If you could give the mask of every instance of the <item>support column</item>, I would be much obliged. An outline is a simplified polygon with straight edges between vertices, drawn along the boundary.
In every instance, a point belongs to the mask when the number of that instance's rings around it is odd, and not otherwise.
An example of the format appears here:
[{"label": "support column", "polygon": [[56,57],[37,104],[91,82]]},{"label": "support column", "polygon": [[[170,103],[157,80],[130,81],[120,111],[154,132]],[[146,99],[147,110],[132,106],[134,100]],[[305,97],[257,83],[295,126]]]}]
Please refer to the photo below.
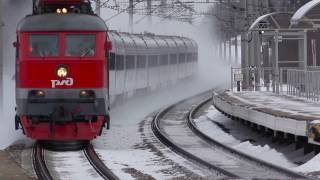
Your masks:
[{"label": "support column", "polygon": [[219,48],[219,57],[221,61],[223,58],[223,43],[220,39],[219,41],[219,46],[218,44]]},{"label": "support column", "polygon": [[232,65],[232,40],[230,37],[229,42],[229,51],[228,60],[231,65]]},{"label": "support column", "polygon": [[303,45],[304,51],[303,53],[304,57],[303,56],[304,63],[304,69],[306,72],[308,64],[307,58],[308,58],[307,43],[307,32],[305,31],[303,36],[304,38],[304,47]]},{"label": "support column", "polygon": [[226,61],[227,59],[227,40],[224,39],[223,44],[223,50],[224,48],[223,53],[223,60]]},{"label": "support column", "polygon": [[134,9],[133,4],[133,0],[129,0],[129,27],[132,34],[133,30],[133,7]]},{"label": "support column", "polygon": [[235,65],[238,65],[238,41],[237,34],[234,38],[235,46]]},{"label": "support column", "polygon": [[274,72],[275,72],[274,84],[275,88],[273,89],[275,89],[275,93],[279,94],[279,51],[278,53],[279,49],[279,34],[280,33],[276,32],[275,39],[275,68]]}]

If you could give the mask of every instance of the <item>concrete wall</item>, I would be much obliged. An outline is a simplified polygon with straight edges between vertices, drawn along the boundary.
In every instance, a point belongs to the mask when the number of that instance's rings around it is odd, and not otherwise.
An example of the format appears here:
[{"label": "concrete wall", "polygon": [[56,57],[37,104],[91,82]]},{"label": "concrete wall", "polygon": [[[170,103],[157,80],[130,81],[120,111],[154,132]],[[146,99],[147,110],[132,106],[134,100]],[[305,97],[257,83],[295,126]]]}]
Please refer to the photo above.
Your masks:
[{"label": "concrete wall", "polygon": [[0,10],[5,26],[3,26],[3,33],[2,44],[3,54],[0,62],[1,62],[0,74],[2,82],[0,87],[3,93],[1,101],[3,105],[0,121],[0,149],[2,149],[9,145],[16,140],[23,138],[21,131],[15,131],[14,125],[15,107],[15,50],[12,44],[16,38],[16,27],[19,21],[28,14],[32,13],[32,0],[0,0],[2,4],[2,10]]},{"label": "concrete wall", "polygon": [[307,122],[302,120],[298,120],[282,117],[277,116],[258,111],[253,108],[249,106],[240,105],[234,104],[222,98],[217,94],[213,96],[213,103],[217,108],[226,113],[230,115],[250,122],[273,130],[292,134],[298,136],[302,136],[306,137],[307,135]]},{"label": "concrete wall", "polygon": [[3,16],[4,12],[3,5],[3,1],[1,0],[0,3],[0,113],[2,116],[3,104],[3,42],[3,33],[4,23]]}]

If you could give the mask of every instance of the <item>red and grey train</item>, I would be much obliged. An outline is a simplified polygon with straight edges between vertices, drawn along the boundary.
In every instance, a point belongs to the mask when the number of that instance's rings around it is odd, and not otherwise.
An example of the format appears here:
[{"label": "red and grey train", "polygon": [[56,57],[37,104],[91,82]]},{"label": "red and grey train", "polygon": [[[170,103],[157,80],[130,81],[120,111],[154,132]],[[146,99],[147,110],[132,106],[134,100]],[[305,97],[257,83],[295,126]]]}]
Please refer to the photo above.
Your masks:
[{"label": "red and grey train", "polygon": [[25,135],[33,139],[48,142],[89,141],[100,135],[104,126],[109,127],[110,122],[109,111],[110,100],[114,101],[121,97],[130,96],[139,92],[153,90],[190,76],[194,73],[197,62],[197,46],[194,41],[186,38],[174,36],[158,36],[150,34],[132,34],[109,31],[103,20],[93,13],[88,0],[34,0],[33,14],[22,19],[17,28],[17,40],[14,44],[16,48],[16,129],[21,128]]}]

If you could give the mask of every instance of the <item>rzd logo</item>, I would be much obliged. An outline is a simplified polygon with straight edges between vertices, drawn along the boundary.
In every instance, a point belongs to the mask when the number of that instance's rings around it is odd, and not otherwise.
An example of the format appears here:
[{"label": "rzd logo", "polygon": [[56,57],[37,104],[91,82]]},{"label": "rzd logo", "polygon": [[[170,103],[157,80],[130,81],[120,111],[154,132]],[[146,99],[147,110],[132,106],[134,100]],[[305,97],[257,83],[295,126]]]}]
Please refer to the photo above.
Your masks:
[{"label": "rzd logo", "polygon": [[65,86],[63,85],[67,86],[71,86],[75,83],[74,82],[73,78],[66,78],[68,79],[60,80],[51,80],[52,86],[52,88],[56,88],[58,86]]}]

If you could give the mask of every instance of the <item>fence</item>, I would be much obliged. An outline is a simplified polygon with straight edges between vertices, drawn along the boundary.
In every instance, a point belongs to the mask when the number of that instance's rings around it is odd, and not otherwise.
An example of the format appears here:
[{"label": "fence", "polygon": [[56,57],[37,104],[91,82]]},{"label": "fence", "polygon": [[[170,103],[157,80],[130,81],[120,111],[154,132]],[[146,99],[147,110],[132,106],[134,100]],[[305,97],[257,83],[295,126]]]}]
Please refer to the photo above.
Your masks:
[{"label": "fence", "polygon": [[297,69],[281,68],[279,73],[279,77],[275,76],[274,70],[269,67],[262,68],[250,67],[246,67],[244,68],[231,68],[231,87],[232,91],[271,91],[277,93],[286,94],[298,97],[306,98],[310,100],[316,101],[320,101],[320,67],[308,67],[308,70]]},{"label": "fence", "polygon": [[231,87],[232,91],[272,91],[274,88],[274,78],[273,74],[272,69],[267,67],[263,68],[250,67],[238,68],[233,67],[232,69],[231,67]]},{"label": "fence", "polygon": [[320,71],[319,69],[307,70],[309,71],[294,69],[287,69],[285,75],[286,73],[286,78],[282,77],[281,80],[281,86],[283,89],[282,91],[287,93],[287,94],[299,97],[307,98],[307,99],[315,101],[319,101],[320,99]]}]

